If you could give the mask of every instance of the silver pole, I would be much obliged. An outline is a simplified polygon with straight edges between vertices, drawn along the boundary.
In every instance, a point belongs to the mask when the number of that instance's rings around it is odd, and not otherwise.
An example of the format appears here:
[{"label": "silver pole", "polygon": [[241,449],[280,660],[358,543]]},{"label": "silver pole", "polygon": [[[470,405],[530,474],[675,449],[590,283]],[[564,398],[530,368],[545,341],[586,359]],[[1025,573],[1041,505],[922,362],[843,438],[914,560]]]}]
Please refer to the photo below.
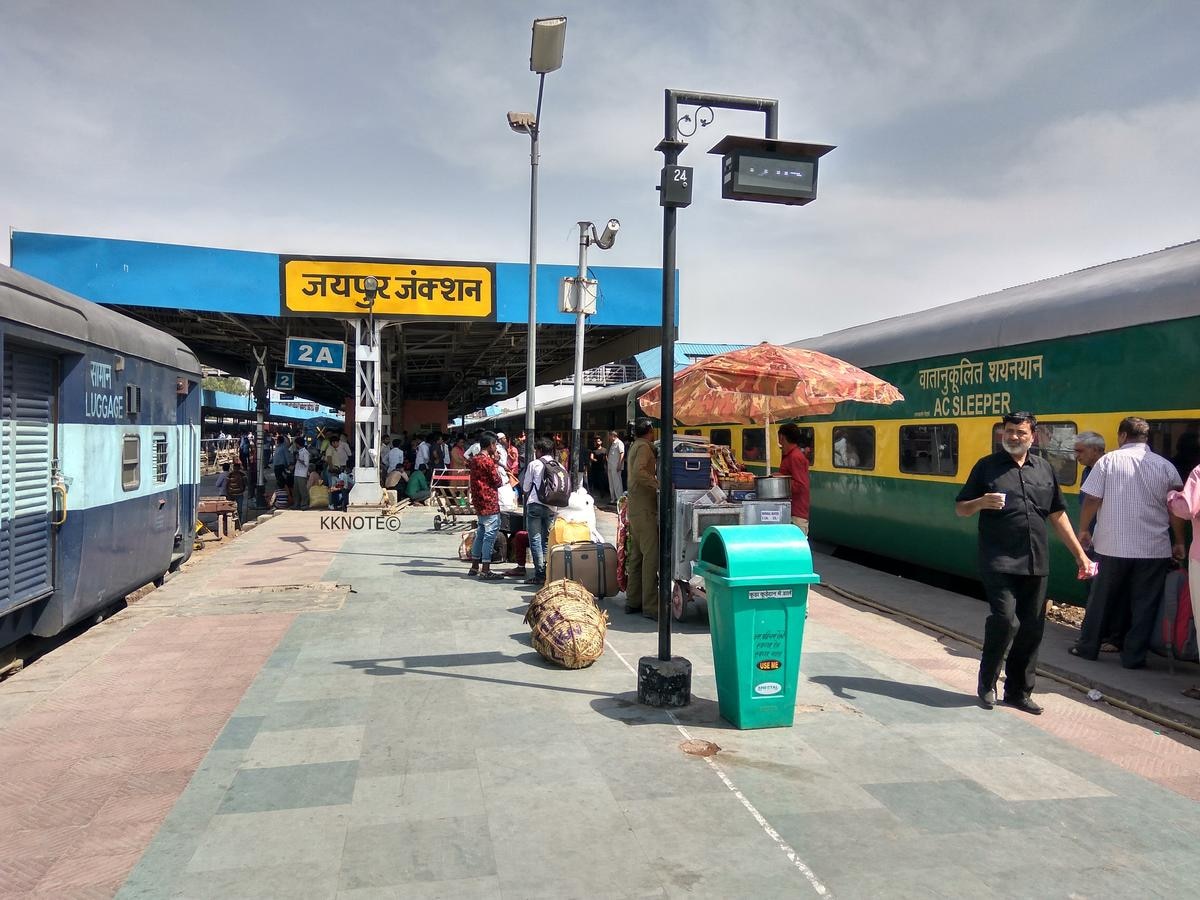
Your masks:
[{"label": "silver pole", "polygon": [[525,462],[527,466],[535,457],[535,407],[536,361],[537,295],[537,227],[539,144],[540,121],[545,73],[539,75],[538,97],[533,127],[530,131],[531,149],[530,227],[528,309],[527,377],[526,382],[526,419],[525,423],[526,441]]},{"label": "silver pole", "polygon": [[585,329],[584,296],[585,284],[587,276],[587,251],[589,244],[588,230],[591,226],[590,222],[580,221],[578,225],[580,230],[578,272],[572,295],[576,314],[575,337],[575,356],[572,414],[571,454],[574,488],[582,487],[584,468],[582,461],[581,415],[583,360],[584,356],[584,333]]}]

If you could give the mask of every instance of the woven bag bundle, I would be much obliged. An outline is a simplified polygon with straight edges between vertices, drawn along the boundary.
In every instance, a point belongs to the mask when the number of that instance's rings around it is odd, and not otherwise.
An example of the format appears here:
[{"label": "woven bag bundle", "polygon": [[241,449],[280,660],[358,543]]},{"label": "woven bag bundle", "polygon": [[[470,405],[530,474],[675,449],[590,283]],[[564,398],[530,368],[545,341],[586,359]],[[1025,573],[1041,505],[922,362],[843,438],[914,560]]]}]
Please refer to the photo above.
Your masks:
[{"label": "woven bag bundle", "polygon": [[532,628],[531,642],[534,648],[543,658],[569,669],[583,668],[590,665],[602,655],[608,622],[607,614],[599,609],[591,593],[579,583],[563,579],[549,583],[534,596],[524,619]]}]

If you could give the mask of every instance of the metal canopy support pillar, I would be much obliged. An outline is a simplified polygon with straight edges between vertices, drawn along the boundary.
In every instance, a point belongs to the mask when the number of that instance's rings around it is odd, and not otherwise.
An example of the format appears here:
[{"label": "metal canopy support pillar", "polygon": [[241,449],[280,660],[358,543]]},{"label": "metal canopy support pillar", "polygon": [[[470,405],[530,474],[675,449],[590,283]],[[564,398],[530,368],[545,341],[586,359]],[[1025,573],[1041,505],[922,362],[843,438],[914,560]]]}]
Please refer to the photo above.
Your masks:
[{"label": "metal canopy support pillar", "polygon": [[355,333],[355,457],[354,480],[349,499],[351,505],[377,505],[381,499],[378,462],[380,454],[382,404],[381,399],[381,365],[380,336],[384,323],[370,317],[354,319],[351,323]]},{"label": "metal canopy support pillar", "polygon": [[[674,390],[676,221],[677,208],[663,203],[662,333],[659,480],[659,587],[658,617],[659,645],[657,657],[641,657],[638,668],[638,702],[653,706],[682,706],[690,703],[691,663],[683,657],[671,657],[671,596],[673,585],[674,494],[672,479],[674,410]],[[666,89],[664,110],[664,137],[656,149],[664,155],[664,167],[676,165],[687,143],[679,140],[678,105],[760,111],[766,115],[766,138],[777,138],[778,102],[770,99],[678,91]]]},{"label": "metal canopy support pillar", "polygon": [[264,452],[264,420],[269,411],[269,388],[266,365],[267,347],[256,347],[251,349],[255,357],[256,365],[252,382],[252,391],[256,404],[256,472],[254,473],[255,503],[259,508],[267,507],[265,487],[265,472],[270,463]]}]

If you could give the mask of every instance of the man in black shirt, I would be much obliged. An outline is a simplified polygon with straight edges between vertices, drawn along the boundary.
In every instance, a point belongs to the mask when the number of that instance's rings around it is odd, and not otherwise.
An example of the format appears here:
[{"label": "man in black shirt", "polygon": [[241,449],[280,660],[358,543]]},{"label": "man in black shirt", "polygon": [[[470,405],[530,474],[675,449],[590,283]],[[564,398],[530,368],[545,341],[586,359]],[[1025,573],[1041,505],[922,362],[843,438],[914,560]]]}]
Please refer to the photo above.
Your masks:
[{"label": "man in black shirt", "polygon": [[965,517],[979,512],[979,568],[991,612],[986,622],[978,685],[979,704],[986,709],[994,708],[999,671],[1008,650],[1004,702],[1030,714],[1040,714],[1043,708],[1032,699],[1038,652],[1044,629],[1046,580],[1048,573],[1048,542],[1046,522],[1050,523],[1076,559],[1080,578],[1090,577],[1092,567],[1071,526],[1053,468],[1039,456],[1030,454],[1037,418],[1024,411],[1004,416],[1002,450],[978,460],[956,499],[956,514]]}]

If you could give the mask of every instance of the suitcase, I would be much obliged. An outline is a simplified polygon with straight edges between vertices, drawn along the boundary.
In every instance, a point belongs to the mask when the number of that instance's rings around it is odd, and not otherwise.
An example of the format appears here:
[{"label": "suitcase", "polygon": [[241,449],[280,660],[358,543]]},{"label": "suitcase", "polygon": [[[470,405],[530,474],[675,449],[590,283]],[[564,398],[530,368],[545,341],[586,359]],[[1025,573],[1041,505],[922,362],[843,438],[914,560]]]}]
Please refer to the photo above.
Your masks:
[{"label": "suitcase", "polygon": [[591,542],[591,529],[587,523],[569,521],[559,517],[554,520],[549,535],[549,544],[550,548],[562,543]]},{"label": "suitcase", "polygon": [[548,583],[565,578],[582,584],[597,598],[616,596],[619,590],[617,579],[617,550],[612,544],[599,544],[588,541],[553,546],[550,552],[548,568]]}]

